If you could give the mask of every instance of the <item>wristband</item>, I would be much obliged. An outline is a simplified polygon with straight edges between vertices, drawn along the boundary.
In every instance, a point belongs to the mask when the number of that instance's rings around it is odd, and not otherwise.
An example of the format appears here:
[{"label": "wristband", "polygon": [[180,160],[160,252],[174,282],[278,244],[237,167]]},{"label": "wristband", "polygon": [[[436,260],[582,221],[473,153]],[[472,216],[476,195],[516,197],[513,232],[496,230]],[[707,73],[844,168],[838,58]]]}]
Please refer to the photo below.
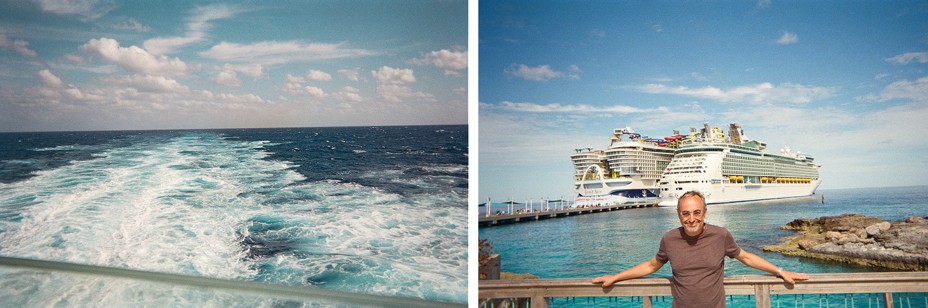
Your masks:
[{"label": "wristband", "polygon": [[778,268],[776,272],[776,276],[778,277],[782,277],[782,273],[783,269],[779,267]]}]

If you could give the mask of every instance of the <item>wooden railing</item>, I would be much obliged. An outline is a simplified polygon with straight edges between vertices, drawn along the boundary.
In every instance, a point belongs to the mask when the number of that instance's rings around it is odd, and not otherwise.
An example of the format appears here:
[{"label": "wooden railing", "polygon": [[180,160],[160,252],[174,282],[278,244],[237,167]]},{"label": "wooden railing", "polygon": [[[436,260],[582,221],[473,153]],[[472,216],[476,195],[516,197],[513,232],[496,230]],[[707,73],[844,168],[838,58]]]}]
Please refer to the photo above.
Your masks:
[{"label": "wooden railing", "polygon": [[[877,272],[866,273],[810,274],[811,279],[792,285],[788,285],[778,278],[767,275],[742,275],[725,277],[724,284],[726,295],[755,295],[756,307],[771,308],[771,295],[796,294],[842,294],[875,293],[883,294],[884,307],[893,307],[892,293],[911,292],[921,293],[928,292],[928,272]],[[498,299],[528,299],[532,307],[548,307],[550,297],[642,297],[642,307],[651,308],[651,296],[671,296],[671,284],[668,278],[641,278],[620,282],[611,287],[604,288],[597,284],[592,284],[590,279],[547,279],[525,280],[480,280],[479,285],[479,297],[481,304],[490,303]]]}]

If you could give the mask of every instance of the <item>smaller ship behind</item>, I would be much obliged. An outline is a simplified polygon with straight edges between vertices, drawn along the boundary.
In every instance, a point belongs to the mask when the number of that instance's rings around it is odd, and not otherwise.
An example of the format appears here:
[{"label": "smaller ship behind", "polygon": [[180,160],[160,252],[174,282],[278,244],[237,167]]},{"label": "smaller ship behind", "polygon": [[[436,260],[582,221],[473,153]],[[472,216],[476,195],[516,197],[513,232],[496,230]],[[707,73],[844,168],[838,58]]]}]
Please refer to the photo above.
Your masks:
[{"label": "smaller ship behind", "polygon": [[662,139],[653,139],[640,135],[630,128],[614,128],[610,145],[604,150],[595,150],[591,148],[578,149],[571,157],[575,171],[574,177],[577,196],[574,206],[579,207],[642,203],[653,203],[658,201],[658,182],[662,173],[671,161],[675,148],[682,140],[684,136],[678,134]]}]

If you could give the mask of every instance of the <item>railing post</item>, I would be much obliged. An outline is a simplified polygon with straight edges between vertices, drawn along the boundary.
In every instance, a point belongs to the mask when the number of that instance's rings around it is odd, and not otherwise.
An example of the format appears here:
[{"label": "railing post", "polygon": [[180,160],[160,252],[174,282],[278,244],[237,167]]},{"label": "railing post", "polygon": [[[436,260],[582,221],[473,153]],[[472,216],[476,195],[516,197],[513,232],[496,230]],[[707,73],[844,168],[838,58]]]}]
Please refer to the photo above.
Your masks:
[{"label": "railing post", "polygon": [[535,293],[531,298],[531,307],[534,308],[548,308],[549,306],[548,298],[544,297],[544,295],[540,293]]},{"label": "railing post", "polygon": [[652,298],[649,296],[644,296],[642,299],[642,307],[645,308],[652,308]]},{"label": "railing post", "polygon": [[884,307],[888,308],[892,308],[894,307],[892,293],[885,293],[883,294],[884,300]]},{"label": "railing post", "polygon": [[756,307],[759,308],[771,308],[770,295],[770,285],[764,283],[754,284]]}]

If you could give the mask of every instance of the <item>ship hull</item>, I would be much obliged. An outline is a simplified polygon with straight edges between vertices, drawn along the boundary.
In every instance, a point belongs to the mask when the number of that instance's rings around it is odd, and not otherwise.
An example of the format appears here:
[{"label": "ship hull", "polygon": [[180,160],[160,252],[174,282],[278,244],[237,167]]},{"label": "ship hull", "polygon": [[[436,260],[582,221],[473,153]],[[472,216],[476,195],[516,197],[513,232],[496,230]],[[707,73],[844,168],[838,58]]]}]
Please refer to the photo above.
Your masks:
[{"label": "ship hull", "polygon": [[810,183],[797,184],[793,183],[735,184],[725,183],[694,185],[685,185],[669,186],[669,192],[662,193],[659,206],[676,206],[677,200],[679,196],[688,191],[696,190],[700,192],[705,196],[707,204],[714,204],[746,202],[783,199],[812,196],[822,181],[818,180]]}]

